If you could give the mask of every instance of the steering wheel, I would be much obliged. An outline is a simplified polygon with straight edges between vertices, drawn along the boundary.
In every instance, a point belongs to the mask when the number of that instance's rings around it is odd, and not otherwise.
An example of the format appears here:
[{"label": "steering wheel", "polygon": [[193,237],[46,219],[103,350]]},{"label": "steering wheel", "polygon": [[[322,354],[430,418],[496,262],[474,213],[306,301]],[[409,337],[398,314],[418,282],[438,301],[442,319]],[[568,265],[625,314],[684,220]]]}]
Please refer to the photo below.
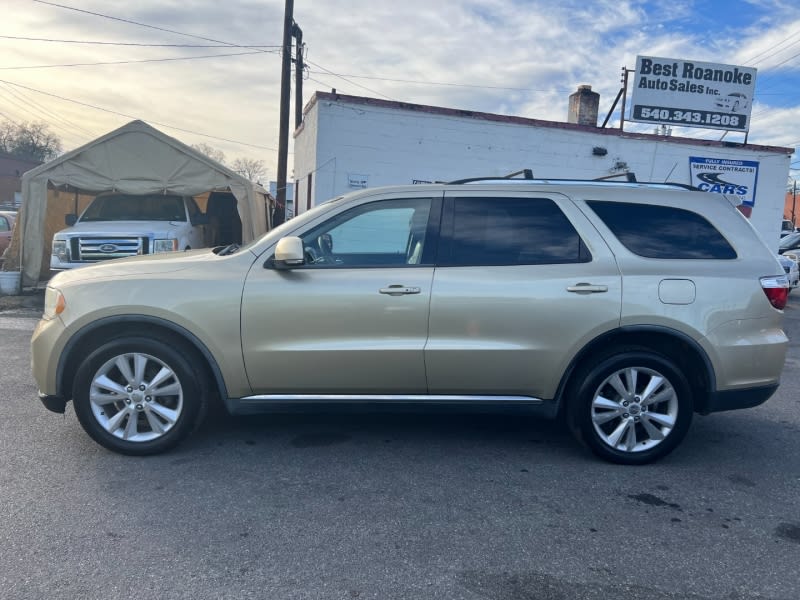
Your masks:
[{"label": "steering wheel", "polygon": [[317,249],[312,246],[304,246],[305,264],[320,264],[324,262],[324,258]]}]

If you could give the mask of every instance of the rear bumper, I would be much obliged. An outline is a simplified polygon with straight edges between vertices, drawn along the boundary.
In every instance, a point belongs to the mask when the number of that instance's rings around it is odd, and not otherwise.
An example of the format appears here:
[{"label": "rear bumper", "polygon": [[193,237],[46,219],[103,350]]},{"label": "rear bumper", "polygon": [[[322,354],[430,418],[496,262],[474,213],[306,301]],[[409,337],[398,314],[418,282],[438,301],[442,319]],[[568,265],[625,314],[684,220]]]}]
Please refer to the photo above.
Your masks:
[{"label": "rear bumper", "polygon": [[39,391],[38,396],[45,407],[50,411],[60,414],[65,413],[66,405],[67,401],[63,398],[59,396],[47,395]]},{"label": "rear bumper", "polygon": [[711,394],[701,414],[749,408],[755,407],[767,401],[775,392],[779,388],[778,383],[773,385],[737,390],[718,391]]}]

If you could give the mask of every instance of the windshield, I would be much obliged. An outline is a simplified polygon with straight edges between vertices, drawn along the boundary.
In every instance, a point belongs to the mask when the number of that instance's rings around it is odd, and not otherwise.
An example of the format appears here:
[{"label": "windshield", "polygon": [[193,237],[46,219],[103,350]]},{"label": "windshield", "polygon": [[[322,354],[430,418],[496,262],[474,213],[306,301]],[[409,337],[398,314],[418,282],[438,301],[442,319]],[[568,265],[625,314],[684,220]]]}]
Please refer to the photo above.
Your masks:
[{"label": "windshield", "polygon": [[186,214],[182,196],[154,194],[141,196],[124,194],[116,194],[97,197],[84,212],[79,221],[186,221]]}]

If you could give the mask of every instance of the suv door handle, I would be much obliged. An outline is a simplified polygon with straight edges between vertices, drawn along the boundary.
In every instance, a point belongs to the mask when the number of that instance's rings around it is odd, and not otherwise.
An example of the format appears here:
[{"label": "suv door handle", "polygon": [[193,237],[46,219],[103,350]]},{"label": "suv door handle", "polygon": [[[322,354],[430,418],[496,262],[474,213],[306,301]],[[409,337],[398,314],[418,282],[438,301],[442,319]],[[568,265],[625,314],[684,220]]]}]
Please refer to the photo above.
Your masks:
[{"label": "suv door handle", "polygon": [[412,287],[404,286],[399,284],[395,284],[384,288],[379,288],[379,293],[393,296],[397,296],[414,294],[418,294],[421,292],[421,288],[417,287]]},{"label": "suv door handle", "polygon": [[578,283],[578,284],[571,286],[566,287],[567,291],[580,294],[603,293],[608,291],[608,287],[605,285],[595,285],[588,283]]}]

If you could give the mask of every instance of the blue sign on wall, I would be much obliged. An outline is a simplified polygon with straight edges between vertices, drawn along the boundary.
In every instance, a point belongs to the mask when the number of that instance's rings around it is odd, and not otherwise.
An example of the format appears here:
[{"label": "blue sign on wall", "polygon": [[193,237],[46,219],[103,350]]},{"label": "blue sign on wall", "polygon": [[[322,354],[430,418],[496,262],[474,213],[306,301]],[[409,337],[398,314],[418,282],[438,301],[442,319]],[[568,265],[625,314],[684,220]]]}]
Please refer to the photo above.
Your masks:
[{"label": "blue sign on wall", "polygon": [[718,193],[738,200],[738,207],[746,216],[750,216],[755,203],[759,163],[755,161],[698,157],[690,157],[690,183],[701,190],[712,193]]}]

